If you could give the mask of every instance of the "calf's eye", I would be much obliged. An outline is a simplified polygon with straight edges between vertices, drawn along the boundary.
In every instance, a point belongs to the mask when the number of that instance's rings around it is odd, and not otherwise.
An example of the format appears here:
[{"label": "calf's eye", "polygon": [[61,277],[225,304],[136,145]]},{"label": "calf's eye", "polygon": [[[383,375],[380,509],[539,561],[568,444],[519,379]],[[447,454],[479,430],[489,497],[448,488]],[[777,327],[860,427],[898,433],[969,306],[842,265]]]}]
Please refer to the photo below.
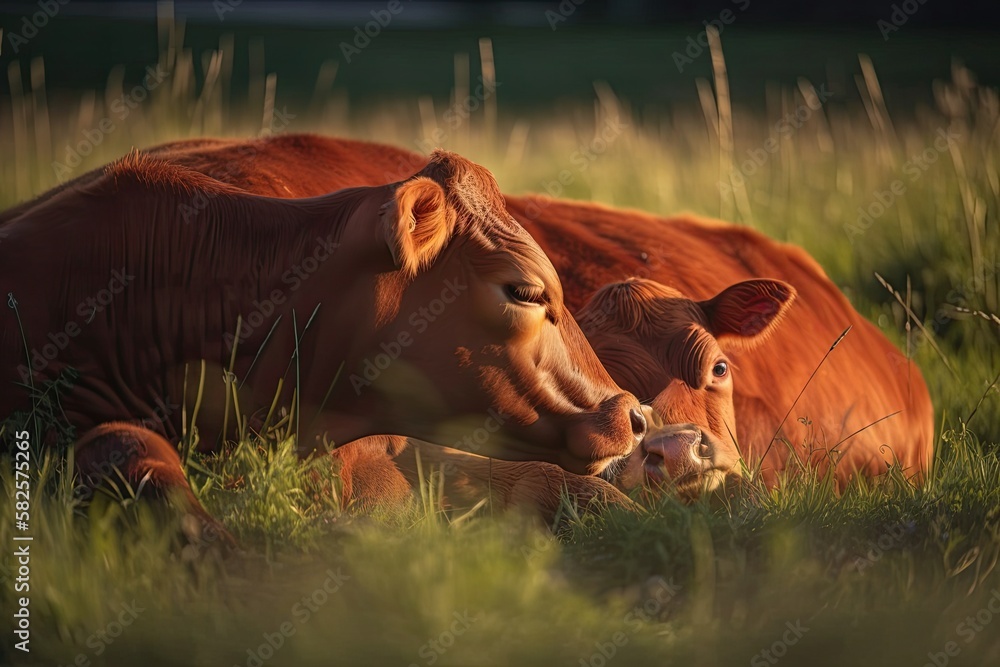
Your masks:
[{"label": "calf's eye", "polygon": [[718,361],[714,366],[712,371],[714,376],[718,378],[721,378],[726,376],[728,372],[728,364],[723,361]]}]

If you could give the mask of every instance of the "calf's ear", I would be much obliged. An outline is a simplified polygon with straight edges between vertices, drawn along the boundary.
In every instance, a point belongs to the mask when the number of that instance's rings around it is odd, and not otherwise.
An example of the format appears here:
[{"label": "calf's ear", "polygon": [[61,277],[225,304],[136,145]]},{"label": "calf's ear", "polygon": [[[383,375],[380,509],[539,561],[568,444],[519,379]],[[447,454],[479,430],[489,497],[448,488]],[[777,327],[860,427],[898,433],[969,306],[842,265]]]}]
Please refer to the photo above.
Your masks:
[{"label": "calf's ear", "polygon": [[455,214],[448,205],[444,191],[440,185],[427,177],[416,177],[400,185],[395,192],[394,202],[391,202],[383,219],[386,242],[397,267],[410,276],[416,275],[420,270],[432,264],[451,238],[455,225]]},{"label": "calf's ear", "polygon": [[764,340],[780,322],[795,298],[796,292],[792,286],[782,281],[766,279],[754,279],[733,284],[712,298],[699,304],[705,314],[709,331],[721,342],[733,344],[744,349],[752,348]]}]

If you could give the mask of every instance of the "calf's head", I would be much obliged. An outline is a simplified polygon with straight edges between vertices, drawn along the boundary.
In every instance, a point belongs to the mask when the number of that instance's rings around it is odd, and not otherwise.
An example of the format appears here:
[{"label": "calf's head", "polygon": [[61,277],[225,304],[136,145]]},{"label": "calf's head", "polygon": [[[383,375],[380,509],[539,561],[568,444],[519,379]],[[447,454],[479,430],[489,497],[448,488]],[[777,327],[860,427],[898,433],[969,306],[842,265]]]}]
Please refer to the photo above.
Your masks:
[{"label": "calf's head", "polygon": [[[551,263],[527,232],[508,214],[499,188],[488,171],[454,154],[438,151],[416,176],[387,188],[392,197],[379,208],[375,234],[384,254],[375,277],[374,331],[364,334],[353,372],[360,372],[360,361],[391,353],[396,358],[363,389],[372,399],[383,432],[395,432],[506,459],[550,461],[576,473],[597,474],[613,461],[631,453],[646,432],[645,420],[636,397],[621,390],[607,373],[564,304],[561,284]],[[363,204],[354,215],[370,218],[373,212]]]},{"label": "calf's head", "polygon": [[650,429],[640,448],[631,456],[618,481],[624,486],[671,481],[683,495],[694,495],[717,486],[727,475],[739,474],[740,453],[737,444],[733,397],[734,367],[727,353],[751,350],[773,330],[794,299],[795,291],[789,284],[773,280],[750,280],[733,284],[709,300],[693,301],[674,289],[651,280],[633,279],[606,286],[597,292],[580,313],[579,322],[608,371],[619,385],[651,404]]}]

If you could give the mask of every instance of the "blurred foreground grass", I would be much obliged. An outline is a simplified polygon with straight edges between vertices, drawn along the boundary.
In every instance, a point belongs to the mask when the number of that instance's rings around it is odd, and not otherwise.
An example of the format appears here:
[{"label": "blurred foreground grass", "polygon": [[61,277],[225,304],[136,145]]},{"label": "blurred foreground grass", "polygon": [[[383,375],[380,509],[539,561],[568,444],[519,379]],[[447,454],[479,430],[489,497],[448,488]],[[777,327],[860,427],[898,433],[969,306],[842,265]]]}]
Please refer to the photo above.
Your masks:
[{"label": "blurred foreground grass", "polygon": [[[488,510],[459,522],[430,506],[369,517],[341,513],[333,502],[313,499],[290,446],[269,455],[244,447],[224,465],[202,500],[238,536],[247,551],[221,560],[209,549],[180,548],[179,530],[147,504],[99,499],[84,508],[70,494],[64,474],[51,465],[35,502],[31,568],[32,660],[14,654],[7,636],[2,649],[12,664],[309,665],[314,664],[603,665],[616,655],[622,664],[691,665],[769,664],[764,649],[792,664],[921,664],[953,642],[962,651],[956,664],[987,665],[999,659],[1000,577],[994,568],[1000,551],[1000,467],[969,434],[948,433],[949,455],[926,486],[916,489],[897,479],[851,489],[838,499],[821,480],[799,478],[772,494],[746,488],[729,499],[684,506],[665,496],[643,516],[614,511],[562,522],[555,533],[518,515],[491,517]],[[14,608],[9,585],[16,566],[5,556],[4,614]],[[0,523],[0,539],[11,545],[11,522]],[[6,459],[3,484],[13,484]],[[12,515],[11,500],[2,499],[3,511]],[[238,469],[241,486],[229,488]]]},{"label": "blurred foreground grass", "polygon": [[[996,664],[1000,659],[1000,463],[1000,407],[996,387],[1000,272],[999,99],[957,64],[950,82],[930,82],[938,104],[898,114],[885,106],[874,66],[860,60],[857,92],[825,99],[823,82],[802,80],[795,89],[768,88],[766,108],[746,109],[709,81],[696,81],[701,107],[635,110],[604,84],[596,84],[594,107],[555,106],[515,117],[504,112],[503,91],[477,96],[467,58],[458,55],[452,100],[420,98],[388,106],[354,108],[335,86],[304,107],[287,107],[272,76],[250,80],[247,100],[227,96],[233,51],[185,52],[171,23],[163,30],[162,81],[146,89],[112,71],[106,89],[70,103],[45,87],[41,60],[8,71],[11,93],[0,106],[0,205],[7,206],[139,147],[190,136],[312,131],[378,140],[416,149],[442,144],[490,167],[506,192],[543,191],[667,214],[686,210],[748,224],[808,248],[858,307],[919,361],[936,402],[941,435],[934,474],[918,489],[890,477],[835,497],[823,480],[799,478],[770,493],[752,487],[687,508],[666,497],[642,517],[613,512],[561,521],[556,534],[519,516],[491,517],[488,509],[459,521],[422,502],[399,514],[356,517],[338,508],[334,483],[314,481],[286,443],[244,443],[226,460],[198,460],[189,470],[203,502],[248,548],[222,563],[209,551],[185,550],[153,507],[101,498],[87,506],[73,497],[70,464],[60,452],[35,452],[31,578],[32,652],[27,662],[5,632],[0,657],[18,664],[220,664],[259,665],[350,664],[641,664],[928,664]],[[4,618],[14,610],[16,563],[7,547],[0,562]],[[0,516],[13,516],[11,459],[4,457]],[[0,541],[9,546],[14,529],[8,519],[0,522]],[[876,278],[876,271],[900,294],[897,301]]]}]

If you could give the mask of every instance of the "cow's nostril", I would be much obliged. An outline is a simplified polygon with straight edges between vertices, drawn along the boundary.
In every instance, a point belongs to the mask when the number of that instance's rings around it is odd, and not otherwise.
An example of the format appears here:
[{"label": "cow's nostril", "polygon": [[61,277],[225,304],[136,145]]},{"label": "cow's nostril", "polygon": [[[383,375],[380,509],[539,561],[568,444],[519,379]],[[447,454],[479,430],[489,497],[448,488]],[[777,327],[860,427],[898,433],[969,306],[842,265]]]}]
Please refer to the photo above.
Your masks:
[{"label": "cow's nostril", "polygon": [[647,427],[645,418],[641,412],[635,408],[630,409],[630,420],[633,433],[635,436],[637,441],[641,441],[645,435]]},{"label": "cow's nostril", "polygon": [[704,438],[702,438],[699,444],[696,445],[694,449],[697,456],[701,458],[711,458],[711,448]]}]

